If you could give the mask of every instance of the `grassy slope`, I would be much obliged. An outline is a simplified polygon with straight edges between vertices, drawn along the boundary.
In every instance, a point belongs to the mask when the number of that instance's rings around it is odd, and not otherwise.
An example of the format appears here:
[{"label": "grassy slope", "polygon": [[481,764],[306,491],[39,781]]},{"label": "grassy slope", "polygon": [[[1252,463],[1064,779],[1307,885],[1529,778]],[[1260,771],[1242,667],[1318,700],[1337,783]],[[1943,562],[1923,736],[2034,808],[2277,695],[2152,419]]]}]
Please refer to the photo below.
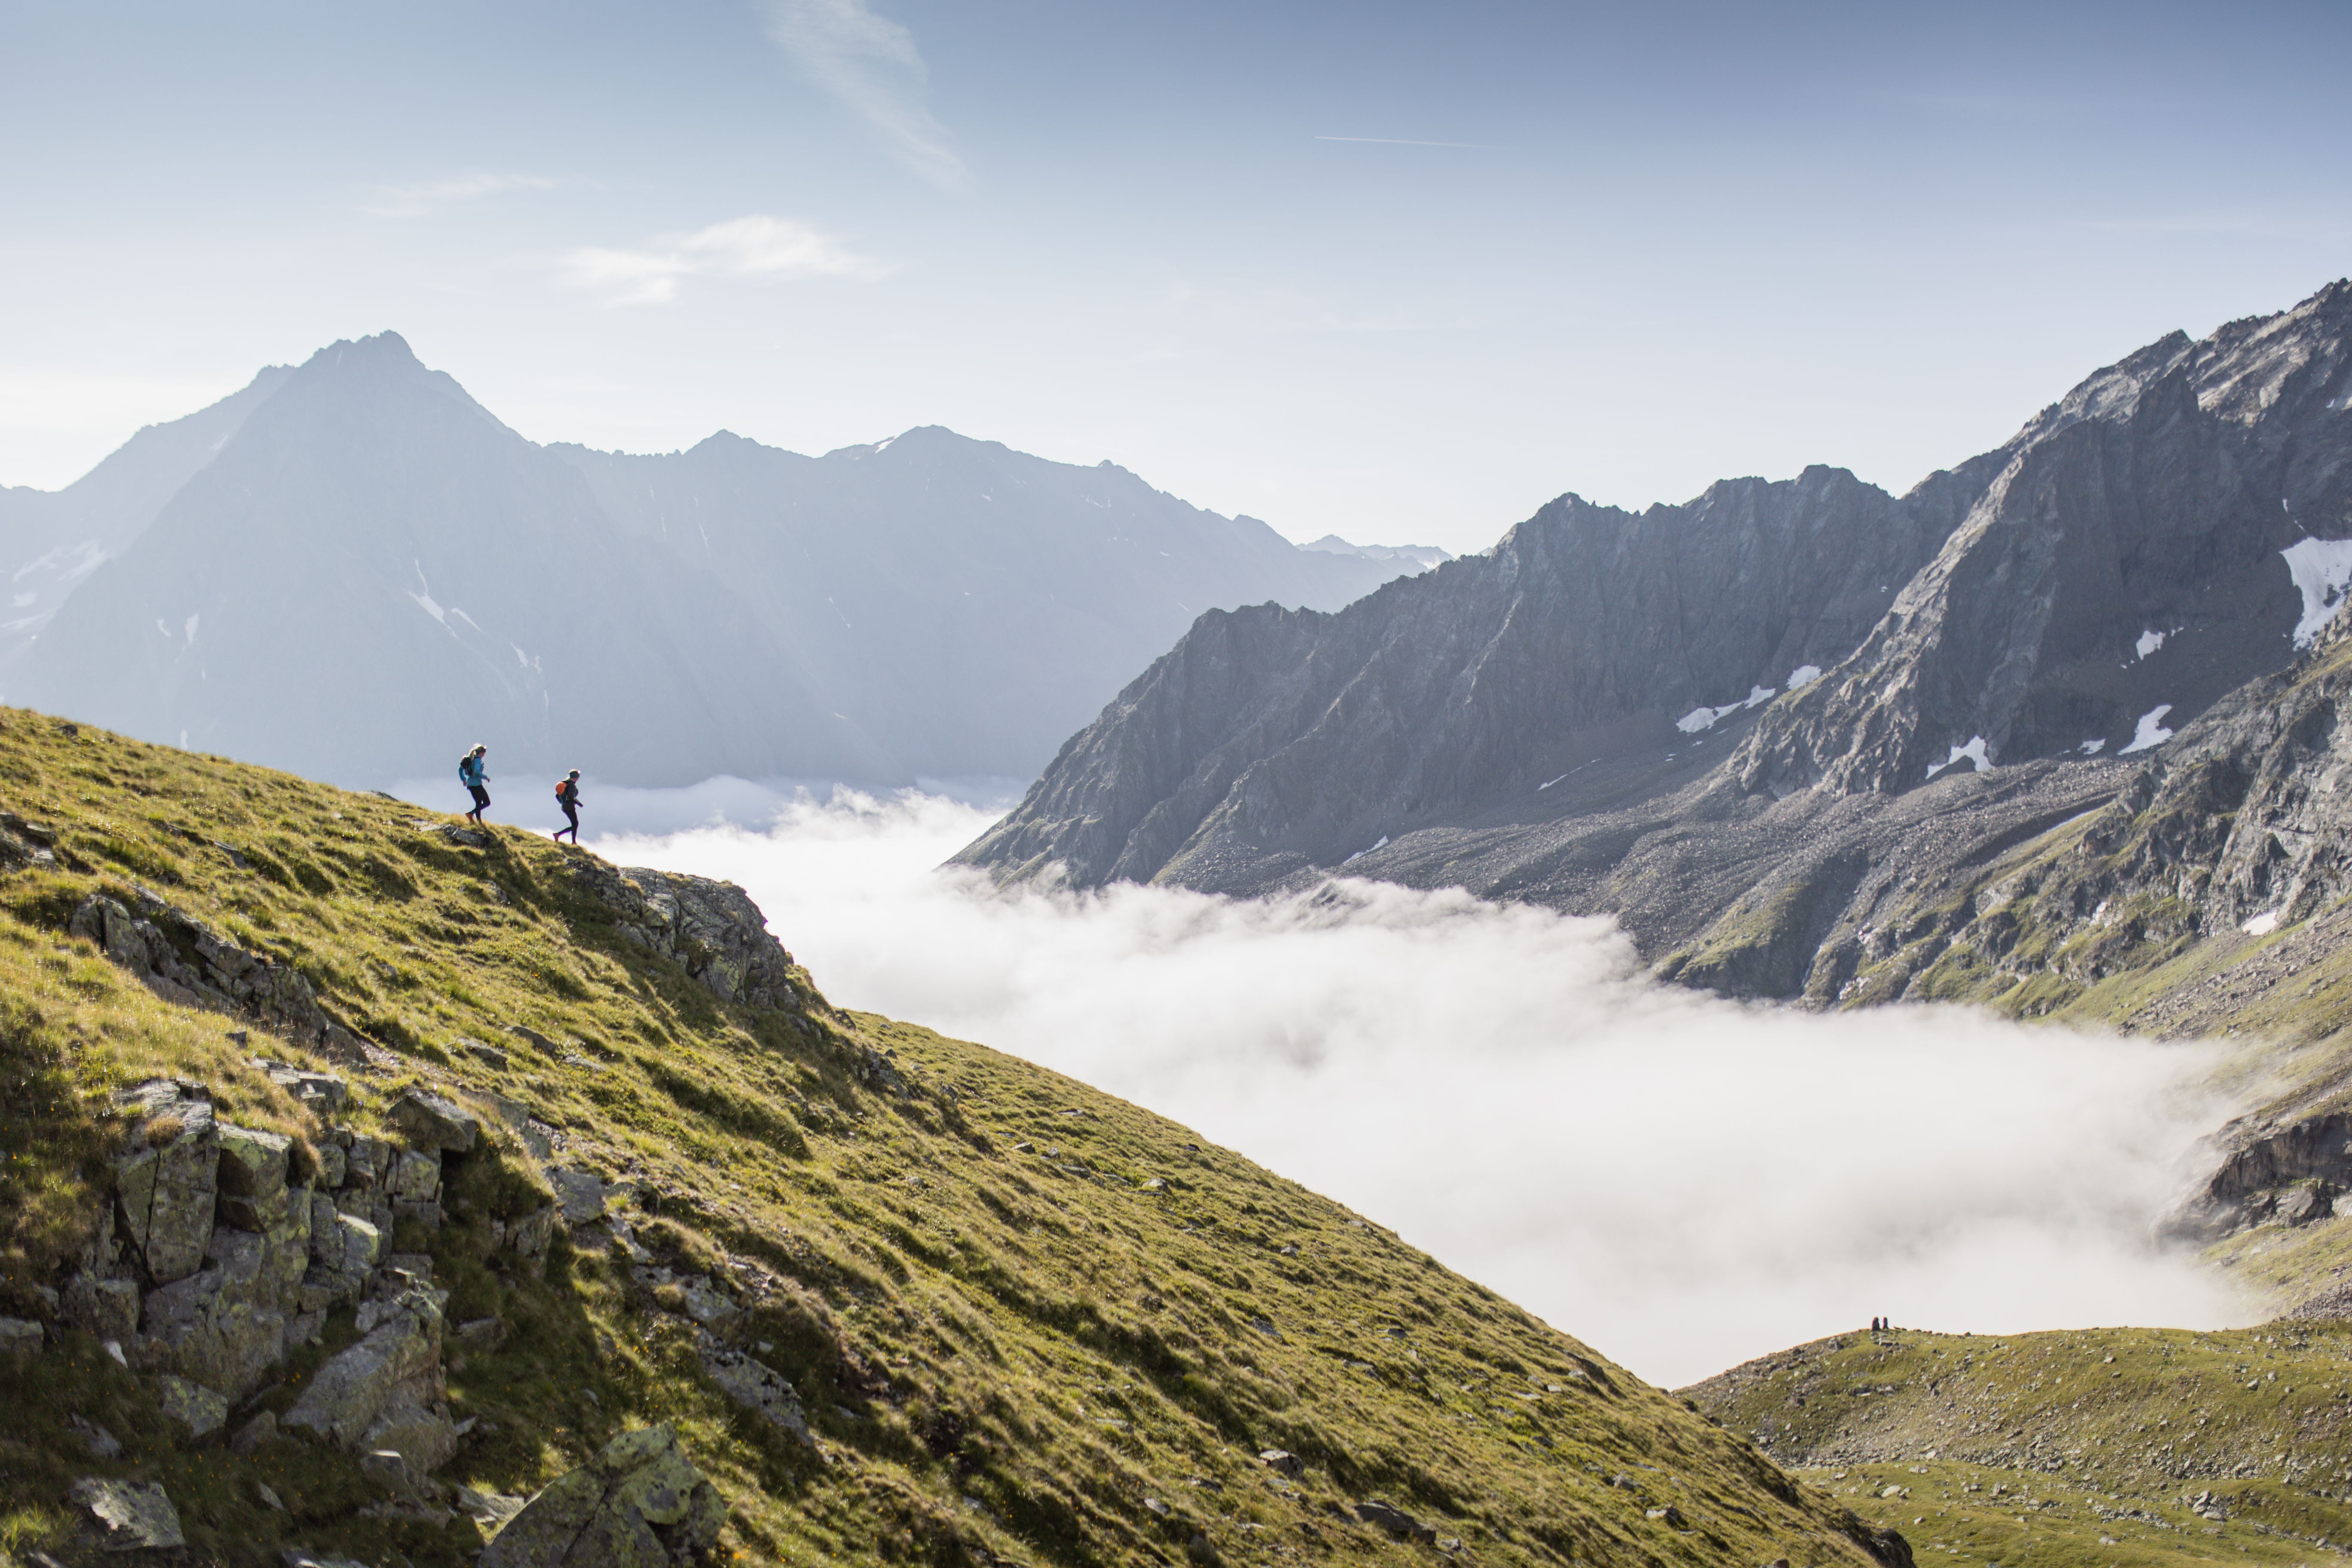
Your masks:
[{"label": "grassy slope", "polygon": [[2016,1568],[2237,1562],[2290,1564],[2322,1561],[2323,1542],[2352,1542],[2352,1323],[2327,1321],[2215,1332],[2119,1329],[1971,1338],[1905,1331],[1843,1336],[1759,1359],[1685,1391],[1704,1408],[1875,1521],[1901,1528],[1922,1561],[1996,1562]]},{"label": "grassy slope", "polygon": [[[672,963],[629,946],[565,871],[569,851],[509,829],[486,851],[452,846],[413,807],[0,709],[0,805],[54,828],[66,865],[0,879],[0,1311],[26,1310],[31,1285],[56,1281],[98,1199],[107,1090],[160,1071],[209,1083],[230,1119],[314,1131],[304,1111],[247,1067],[230,1019],[163,1005],[62,930],[67,912],[92,889],[146,886],[245,945],[298,963],[332,1012],[386,1049],[345,1120],[364,1125],[409,1081],[522,1099],[570,1141],[569,1161],[642,1183],[636,1237],[664,1258],[755,1287],[751,1330],[804,1394],[822,1457],[739,1414],[706,1384],[678,1318],[653,1310],[619,1258],[558,1248],[542,1280],[499,1271],[485,1248],[484,1220],[540,1201],[529,1156],[509,1144],[452,1181],[463,1216],[429,1237],[455,1322],[495,1311],[515,1327],[502,1350],[452,1356],[451,1402],[486,1421],[445,1479],[525,1492],[572,1466],[617,1429],[669,1418],[734,1506],[726,1544],[744,1561],[1178,1562],[1197,1530],[1231,1563],[1426,1556],[1337,1514],[1341,1502],[1387,1497],[1487,1563],[1864,1562],[1842,1508],[1789,1483],[1750,1447],[1386,1233],[1161,1119],[1005,1056],[877,1017],[815,1009],[815,1023],[719,1005]],[[247,1457],[175,1445],[144,1386],[78,1336],[16,1373],[26,1396],[0,1403],[0,1547],[56,1541],[69,1478],[96,1471],[163,1478],[203,1555],[256,1558],[281,1542],[462,1562],[474,1530],[352,1517],[370,1494],[346,1458],[289,1443]],[[67,1411],[99,1418],[131,1447],[121,1464],[94,1465],[59,1440]],[[1269,1445],[1301,1454],[1307,1473],[1285,1484],[1250,1458]],[[910,1092],[869,1088],[866,1050],[888,1052]],[[452,1046],[464,1036],[511,1050],[502,1071]],[[513,1023],[568,1045],[547,1055],[502,1032]],[[285,1498],[292,1521],[256,1501],[256,1480]],[[312,1360],[352,1337],[347,1309]],[[1646,1513],[1671,1502],[1685,1528]]]}]

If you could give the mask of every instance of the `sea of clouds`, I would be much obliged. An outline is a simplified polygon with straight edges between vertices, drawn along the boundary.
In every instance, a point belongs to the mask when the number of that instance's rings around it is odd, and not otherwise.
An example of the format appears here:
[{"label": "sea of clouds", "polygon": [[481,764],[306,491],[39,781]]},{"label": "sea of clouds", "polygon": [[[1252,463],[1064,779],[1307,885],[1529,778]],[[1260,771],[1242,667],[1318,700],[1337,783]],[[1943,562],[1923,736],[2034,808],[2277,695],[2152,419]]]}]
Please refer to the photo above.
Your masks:
[{"label": "sea of clouds", "polygon": [[2262,1315],[2186,1256],[2155,1245],[2151,1222],[2193,1173],[2195,1144],[2231,1110],[2205,1082],[2217,1059],[2209,1049],[2016,1026],[1956,1008],[1899,1008],[1832,1016],[1738,1005],[1647,982],[1628,942],[1608,922],[1351,879],[1308,896],[1245,902],[1159,889],[998,893],[981,878],[936,868],[991,822],[1003,803],[933,794],[791,795],[724,782],[689,792],[604,795],[604,820],[637,828],[590,840],[612,859],[727,878],[744,885],[830,997],[1007,1050],[1150,1107],[1348,1205],[1656,1383],[1675,1386],[1764,1352],[1889,1316],[1899,1325],[1982,1332],[2108,1323],[2217,1326]]}]

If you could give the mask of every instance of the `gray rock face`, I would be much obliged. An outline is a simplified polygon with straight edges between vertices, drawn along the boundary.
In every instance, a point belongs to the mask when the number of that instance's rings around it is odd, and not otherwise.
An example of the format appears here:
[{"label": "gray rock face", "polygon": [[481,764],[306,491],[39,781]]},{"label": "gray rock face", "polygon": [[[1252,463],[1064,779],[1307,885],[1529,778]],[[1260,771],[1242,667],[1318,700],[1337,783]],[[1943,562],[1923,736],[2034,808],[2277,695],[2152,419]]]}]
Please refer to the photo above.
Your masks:
[{"label": "gray rock face", "polygon": [[720,999],[755,1006],[799,1010],[815,995],[792,982],[793,957],[768,930],[764,917],[746,892],[733,883],[642,868],[617,868],[594,857],[578,857],[569,864],[574,880],[613,912],[625,939],[676,960]]},{"label": "gray rock face", "polygon": [[463,1152],[472,1149],[481,1131],[478,1119],[462,1107],[440,1096],[412,1090],[396,1101],[386,1116],[410,1141],[413,1147],[448,1152]]},{"label": "gray rock face", "polygon": [[[2139,763],[2159,743],[2179,792],[2251,805],[2242,833],[2221,805],[2158,809],[2211,837],[2199,850],[2159,835],[2160,863],[2207,856],[2190,895],[2206,930],[2273,911],[2283,921],[2352,888],[2331,840],[2334,694],[2264,686],[2326,625],[2352,576],[2352,282],[2274,317],[2231,325],[2201,343],[2172,337],[2091,378],[2001,448],[1929,479],[1899,501],[1822,469],[1789,485],[1721,484],[1691,506],[1629,517],[1563,500],[1514,531],[1494,552],[1395,584],[1332,617],[1261,610],[1208,616],[1070,743],[1014,813],[956,858],[1011,880],[1062,870],[1076,885],[1149,879],[1241,895],[1307,887],[1338,871],[1615,916],[1674,976],[1735,994],[1865,1001],[1900,994],[1949,932],[1923,946],[1908,888],[1938,885],[2085,812],[2147,810]],[[2189,778],[2178,759],[2208,743],[2204,713],[2236,727],[2211,767]]]},{"label": "gray rock face", "polygon": [[692,1563],[715,1542],[727,1513],[724,1502],[680,1449],[673,1429],[666,1426],[625,1434],[612,1441],[592,1462],[558,1479],[531,1500],[505,1527],[479,1557],[480,1568],[651,1568],[660,1563]]},{"label": "gray rock face", "polygon": [[[247,1016],[298,1039],[355,1061],[362,1057],[362,1042],[321,1007],[307,978],[291,966],[237,947],[194,918],[151,893],[142,892],[136,915],[115,900],[101,895],[87,900],[69,919],[70,931],[98,942],[110,959],[169,1001]],[[332,1105],[341,1105],[342,1085],[325,1075],[295,1074],[289,1085],[299,1097],[325,1102],[333,1085]]]},{"label": "gray rock face", "polygon": [[440,1352],[443,1311],[430,1290],[413,1289],[401,1293],[385,1317],[368,1330],[361,1341],[331,1358],[315,1373],[299,1399],[281,1418],[282,1426],[302,1429],[343,1447],[357,1447],[385,1411],[407,1405],[426,1407],[442,1398]]},{"label": "gray rock face", "polygon": [[1240,890],[1307,866],[1331,867],[1403,828],[1537,786],[1601,757],[1677,749],[1676,722],[1706,708],[1708,725],[1786,686],[1793,671],[1834,665],[1853,650],[1952,527],[1973,473],[1937,477],[1900,501],[1840,470],[1814,468],[1794,481],[1725,480],[1688,505],[1630,513],[1565,496],[1511,531],[1493,551],[1388,586],[1335,616],[1264,607],[1207,616],[1069,743],[1013,815],[957,858],[1008,875],[1032,874],[1059,861],[1076,885],[1154,879]]},{"label": "gray rock face", "polygon": [[1991,456],[2000,468],[1949,538],[1850,659],[1766,716],[1743,747],[1737,769],[1748,789],[1895,792],[1912,787],[1976,738],[1997,763],[2130,745],[2140,716],[2166,704],[2175,728],[2231,689],[2287,663],[2309,608],[2283,553],[2306,538],[2352,535],[2352,425],[2341,409],[2352,362],[2352,283],[2338,283],[2281,315],[2234,322],[2200,342],[2177,333],[2088,379]]},{"label": "gray rock face", "polygon": [[162,1484],[89,1478],[75,1482],[69,1500],[88,1515],[99,1549],[109,1553],[182,1548],[186,1544],[178,1516]]},{"label": "gray rock face", "polygon": [[114,1182],[121,1226],[152,1280],[161,1285],[185,1278],[200,1267],[211,1237],[217,1190],[218,1131],[210,1100],[170,1080],[156,1080],[118,1096],[120,1107],[140,1118],[131,1134],[132,1148],[115,1166]]}]

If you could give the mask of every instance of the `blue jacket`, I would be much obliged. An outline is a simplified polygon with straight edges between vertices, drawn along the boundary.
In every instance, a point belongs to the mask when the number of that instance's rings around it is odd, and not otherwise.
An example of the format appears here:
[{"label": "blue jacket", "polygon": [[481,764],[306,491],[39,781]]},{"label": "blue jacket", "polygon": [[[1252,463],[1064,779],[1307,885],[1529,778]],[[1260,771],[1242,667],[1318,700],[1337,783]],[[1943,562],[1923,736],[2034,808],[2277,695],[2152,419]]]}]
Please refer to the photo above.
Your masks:
[{"label": "blue jacket", "polygon": [[487,783],[488,776],[485,761],[470,754],[461,760],[459,773],[461,783],[470,785]]}]

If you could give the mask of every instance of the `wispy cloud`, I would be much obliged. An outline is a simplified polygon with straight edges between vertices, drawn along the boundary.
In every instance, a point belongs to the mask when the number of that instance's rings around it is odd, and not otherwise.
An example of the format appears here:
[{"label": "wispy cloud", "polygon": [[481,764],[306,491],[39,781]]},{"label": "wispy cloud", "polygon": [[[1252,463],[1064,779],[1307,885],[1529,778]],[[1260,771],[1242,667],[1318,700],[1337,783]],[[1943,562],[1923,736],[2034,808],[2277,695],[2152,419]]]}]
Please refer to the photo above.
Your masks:
[{"label": "wispy cloud", "polygon": [[762,0],[770,37],[785,50],[811,80],[866,120],[903,163],[937,187],[953,190],[969,183],[969,170],[924,102],[929,70],[908,29],[875,13],[868,0]]},{"label": "wispy cloud", "polygon": [[374,187],[370,200],[362,204],[360,210],[371,216],[388,217],[417,217],[444,206],[518,192],[554,189],[556,182],[537,176],[488,174],[476,174],[444,180]]},{"label": "wispy cloud", "polygon": [[604,291],[606,304],[659,304],[675,299],[680,279],[698,276],[782,281],[821,277],[867,279],[882,276],[888,268],[873,259],[857,255],[830,236],[792,220],[752,215],[716,224],[689,234],[658,237],[644,248],[582,247],[564,258],[564,275],[574,284]]},{"label": "wispy cloud", "polygon": [[1465,143],[1452,142],[1361,136],[1318,135],[1313,139],[1325,142],[1475,150],[1500,150],[1489,144]]}]

